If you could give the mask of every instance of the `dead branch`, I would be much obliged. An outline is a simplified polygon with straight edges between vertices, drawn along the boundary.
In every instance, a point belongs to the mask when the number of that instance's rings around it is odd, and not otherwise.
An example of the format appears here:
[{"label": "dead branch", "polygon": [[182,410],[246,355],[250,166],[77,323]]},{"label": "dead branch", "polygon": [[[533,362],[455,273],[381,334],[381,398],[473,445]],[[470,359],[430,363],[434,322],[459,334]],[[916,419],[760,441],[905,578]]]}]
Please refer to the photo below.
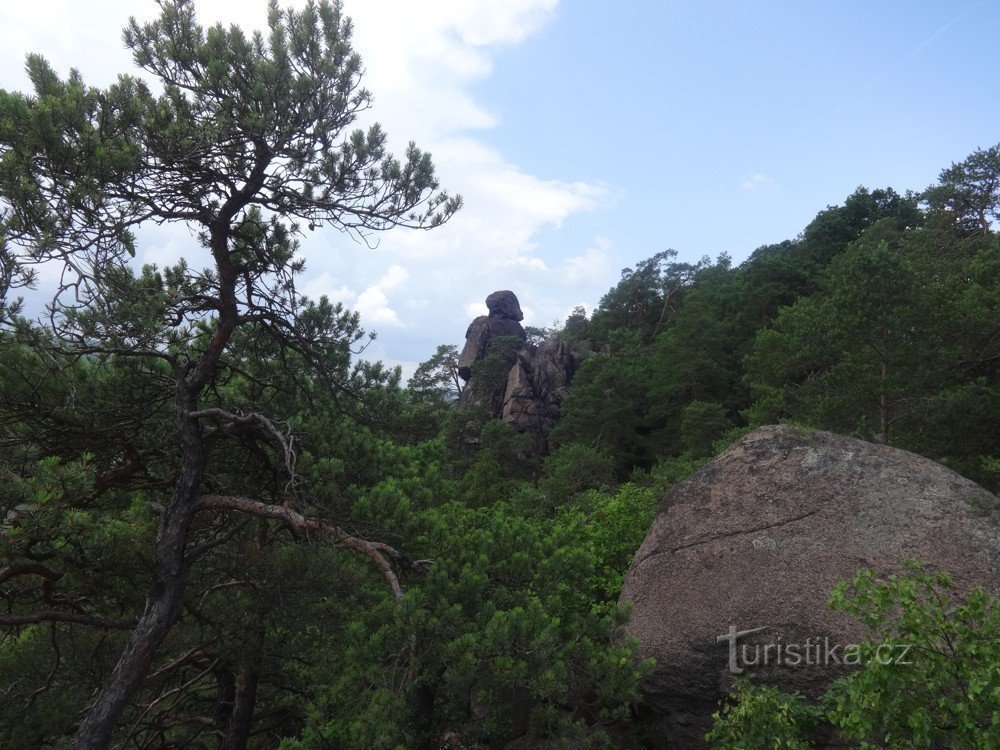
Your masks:
[{"label": "dead branch", "polygon": [[216,591],[235,587],[244,586],[254,589],[260,594],[260,583],[250,580],[236,580],[232,580],[216,584],[205,590],[199,599],[198,606],[203,606],[207,597]]},{"label": "dead branch", "polygon": [[154,680],[167,673],[172,672],[186,664],[210,658],[208,654],[200,646],[189,649],[170,662],[162,666],[149,676],[150,681]]},{"label": "dead branch", "polygon": [[143,719],[159,704],[172,696],[177,696],[169,708],[173,708],[184,695],[185,691],[194,685],[210,672],[219,663],[219,658],[215,658],[202,670],[193,677],[181,685],[177,687],[162,693],[144,708],[134,723],[129,736],[134,736]]},{"label": "dead branch", "polygon": [[246,519],[236,524],[232,524],[230,529],[220,536],[214,537],[194,547],[186,554],[185,559],[186,564],[191,564],[199,559],[213,549],[226,543],[234,537],[244,529],[251,519]]},{"label": "dead branch", "polygon": [[199,500],[194,512],[209,510],[227,510],[245,513],[261,518],[268,518],[284,522],[295,530],[305,534],[313,533],[328,537],[334,544],[342,546],[369,557],[389,584],[394,598],[398,603],[402,603],[403,593],[399,580],[389,561],[408,562],[407,557],[387,544],[372,541],[353,536],[336,526],[321,520],[309,518],[286,506],[270,504],[242,497],[215,495],[204,495]]},{"label": "dead branch", "polygon": [[232,413],[219,408],[209,408],[191,412],[187,415],[194,419],[205,417],[211,417],[235,424],[241,424],[256,423],[271,435],[282,451],[285,468],[289,476],[289,491],[294,485],[297,477],[295,469],[297,457],[294,448],[294,436],[289,428],[285,424],[284,429],[277,423],[261,414],[254,412],[247,414],[240,412]]}]

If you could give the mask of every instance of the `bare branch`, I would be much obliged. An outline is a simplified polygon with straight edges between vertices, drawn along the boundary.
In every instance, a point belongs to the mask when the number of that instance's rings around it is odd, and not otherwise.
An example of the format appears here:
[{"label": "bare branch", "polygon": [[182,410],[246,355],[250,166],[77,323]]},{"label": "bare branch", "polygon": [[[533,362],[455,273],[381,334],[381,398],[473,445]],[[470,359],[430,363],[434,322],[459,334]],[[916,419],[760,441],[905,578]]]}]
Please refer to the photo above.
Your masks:
[{"label": "bare branch", "polygon": [[134,736],[139,725],[146,716],[152,709],[165,700],[175,695],[182,696],[185,691],[202,679],[205,675],[209,674],[219,661],[217,657],[201,671],[182,685],[162,693],[144,708],[135,722],[129,736]]},{"label": "bare branch", "polygon": [[242,412],[232,413],[219,408],[210,408],[191,412],[187,415],[193,419],[205,417],[211,417],[237,424],[257,423],[263,427],[276,441],[283,453],[285,468],[289,475],[289,483],[286,489],[290,491],[294,486],[296,478],[295,466],[297,457],[294,448],[294,437],[286,424],[284,431],[277,423],[258,413],[243,414]]},{"label": "bare branch", "polygon": [[204,591],[199,599],[198,606],[203,606],[206,598],[216,591],[237,587],[244,586],[260,591],[260,586],[259,582],[251,580],[238,580],[234,579],[211,586]]},{"label": "bare branch", "polygon": [[209,510],[227,510],[245,513],[261,518],[269,518],[281,521],[303,534],[313,533],[328,537],[334,544],[342,546],[369,557],[388,582],[394,598],[398,603],[402,603],[403,593],[399,580],[389,560],[409,563],[408,558],[390,546],[380,542],[376,542],[353,536],[338,527],[321,520],[306,517],[286,505],[275,505],[241,497],[217,495],[205,495],[200,498],[194,512]]}]

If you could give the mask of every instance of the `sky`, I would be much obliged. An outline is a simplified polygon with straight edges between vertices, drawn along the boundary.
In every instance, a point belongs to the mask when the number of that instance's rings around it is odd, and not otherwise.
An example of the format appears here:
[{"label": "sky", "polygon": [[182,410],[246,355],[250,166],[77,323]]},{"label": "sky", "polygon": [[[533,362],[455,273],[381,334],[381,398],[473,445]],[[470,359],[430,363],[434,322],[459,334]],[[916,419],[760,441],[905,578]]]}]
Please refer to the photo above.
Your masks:
[{"label": "sky", "polygon": [[[934,182],[941,170],[978,149],[1000,143],[1000,99],[995,88],[1000,65],[1000,0],[811,0],[705,1],[640,0],[344,0],[374,99],[373,116],[384,126],[397,153],[411,140],[432,153],[442,186],[464,197],[465,207],[445,226],[429,232],[396,230],[380,235],[374,249],[332,229],[310,233],[301,244],[307,267],[301,286],[312,298],[324,294],[360,312],[365,328],[379,335],[364,356],[402,367],[406,376],[442,343],[462,345],[466,327],[493,290],[511,289],[519,296],[527,325],[549,326],[580,304],[592,309],[628,266],[670,247],[685,261],[727,252],[737,264],[762,245],[794,238],[823,207],[840,203],[858,186],[921,190]],[[119,34],[130,15],[151,19],[158,9],[153,0],[0,0],[0,89],[28,91],[23,55],[40,51],[62,75],[75,66],[89,84],[105,86],[135,68]],[[181,226],[140,233],[139,261],[159,264],[199,257],[195,237]],[[196,0],[202,23],[236,23],[248,30],[265,28],[266,0]]]}]

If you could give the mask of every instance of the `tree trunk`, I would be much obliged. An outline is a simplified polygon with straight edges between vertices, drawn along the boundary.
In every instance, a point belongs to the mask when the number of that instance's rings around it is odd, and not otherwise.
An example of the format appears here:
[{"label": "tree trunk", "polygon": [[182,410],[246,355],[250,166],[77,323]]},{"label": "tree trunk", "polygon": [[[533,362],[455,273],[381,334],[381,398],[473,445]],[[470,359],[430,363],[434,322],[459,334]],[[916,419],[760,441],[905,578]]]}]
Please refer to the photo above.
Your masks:
[{"label": "tree trunk", "polygon": [[888,445],[889,435],[889,411],[888,396],[886,392],[887,385],[888,365],[884,359],[881,364],[881,378],[879,400],[879,442],[884,445]]},{"label": "tree trunk", "polygon": [[144,610],[117,663],[94,704],[81,724],[76,743],[76,750],[105,750],[110,744],[112,733],[124,709],[140,687],[158,648],[179,615],[183,597],[184,579],[184,553],[191,516],[204,471],[205,461],[200,429],[196,421],[186,415],[196,410],[196,392],[182,376],[178,381],[176,404],[176,419],[181,441],[182,468],[175,489],[160,521],[156,543],[152,586]]},{"label": "tree trunk", "polygon": [[235,678],[227,664],[217,667],[214,673],[218,687],[218,695],[214,717],[213,728],[219,739],[219,747],[224,741],[235,701],[236,685]]},{"label": "tree trunk", "polygon": [[221,746],[221,750],[246,750],[253,718],[256,700],[258,680],[258,674],[254,666],[254,661],[259,655],[255,652],[246,654],[242,660],[236,680],[234,701],[225,736]]},{"label": "tree trunk", "polygon": [[122,712],[139,689],[158,648],[179,616],[183,599],[187,536],[206,462],[200,426],[192,414],[197,412],[199,394],[214,375],[220,358],[239,322],[239,314],[236,296],[237,270],[228,257],[229,225],[238,210],[246,204],[246,197],[260,187],[266,162],[259,162],[243,191],[229,200],[209,227],[210,244],[219,279],[219,320],[213,335],[195,363],[176,374],[175,419],[180,441],[181,471],[173,492],[160,520],[155,549],[152,587],[143,613],[115,667],[80,727],[75,746],[76,750],[106,750]]}]

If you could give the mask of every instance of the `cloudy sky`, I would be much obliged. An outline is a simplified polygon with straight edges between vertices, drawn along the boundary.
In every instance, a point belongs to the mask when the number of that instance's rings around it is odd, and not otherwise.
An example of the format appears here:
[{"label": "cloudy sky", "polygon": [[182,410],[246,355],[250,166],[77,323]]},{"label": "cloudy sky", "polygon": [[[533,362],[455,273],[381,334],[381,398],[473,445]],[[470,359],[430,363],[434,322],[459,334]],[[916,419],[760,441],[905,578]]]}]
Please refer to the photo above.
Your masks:
[{"label": "cloudy sky", "polygon": [[[461,344],[466,326],[490,291],[507,288],[518,293],[529,324],[549,325],[579,303],[592,307],[618,278],[621,269],[668,247],[688,260],[728,251],[738,263],[758,246],[796,236],[821,207],[840,202],[857,186],[923,189],[951,162],[1000,141],[1000,98],[995,93],[1000,64],[1000,0],[900,0],[732,1],[619,0],[345,0],[375,99],[374,113],[400,152],[410,139],[432,152],[444,187],[465,197],[465,209],[445,227],[431,232],[395,232],[383,235],[374,250],[334,232],[315,232],[304,241],[307,293],[329,295],[360,311],[366,327],[379,335],[367,354],[410,371],[441,343]],[[76,66],[90,84],[106,85],[133,66],[119,34],[129,15],[152,17],[154,0],[0,0],[0,89],[27,89],[22,60],[26,51],[42,52],[62,74]],[[248,29],[264,27],[266,0],[198,0],[202,22],[235,22]],[[163,263],[192,252],[192,236],[179,228],[143,234],[142,260]]]}]

